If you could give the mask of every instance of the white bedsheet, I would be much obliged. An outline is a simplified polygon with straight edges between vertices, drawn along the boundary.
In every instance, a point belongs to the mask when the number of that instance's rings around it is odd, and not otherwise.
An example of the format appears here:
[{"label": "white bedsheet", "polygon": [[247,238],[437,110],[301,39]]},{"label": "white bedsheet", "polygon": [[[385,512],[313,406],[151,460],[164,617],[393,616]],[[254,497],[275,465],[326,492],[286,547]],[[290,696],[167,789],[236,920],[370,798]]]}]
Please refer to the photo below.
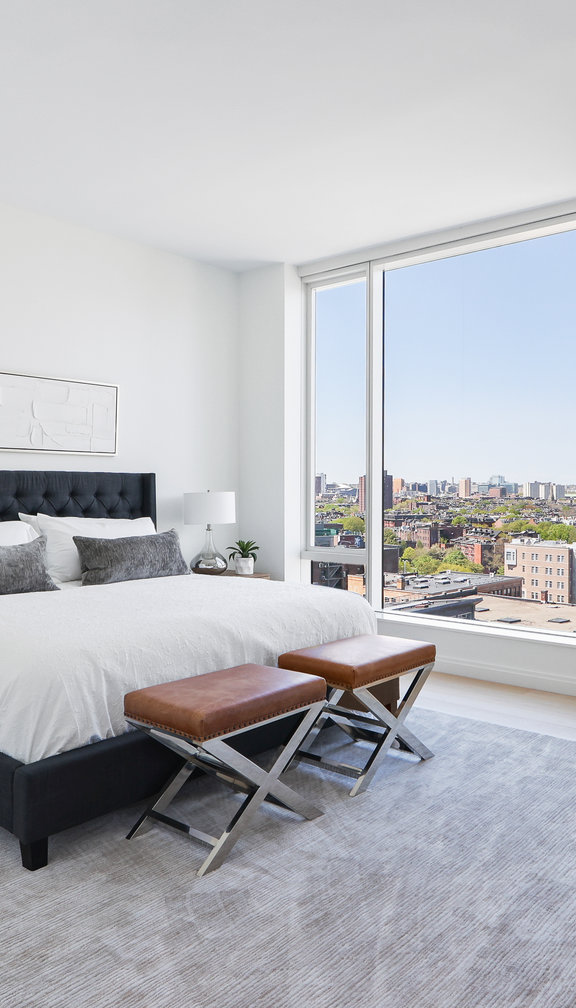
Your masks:
[{"label": "white bedsheet", "polygon": [[123,733],[127,727],[123,715],[123,695],[132,689],[248,662],[274,665],[281,652],[358,634],[375,632],[375,617],[362,597],[342,590],[255,579],[225,578],[192,575],[81,588],[77,590],[4,596],[0,597],[0,751],[26,763]]}]

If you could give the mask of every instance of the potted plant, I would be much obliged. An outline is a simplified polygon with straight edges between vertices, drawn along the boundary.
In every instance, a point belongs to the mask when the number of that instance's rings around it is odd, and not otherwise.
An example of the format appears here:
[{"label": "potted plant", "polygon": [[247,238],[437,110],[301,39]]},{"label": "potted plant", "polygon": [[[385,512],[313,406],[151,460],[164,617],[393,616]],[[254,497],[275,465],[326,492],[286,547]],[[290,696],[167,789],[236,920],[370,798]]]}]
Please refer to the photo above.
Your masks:
[{"label": "potted plant", "polygon": [[228,547],[229,553],[229,560],[234,560],[236,573],[242,575],[251,575],[254,571],[254,563],[256,559],[256,552],[260,547],[253,541],[245,541],[239,539],[232,547]]}]

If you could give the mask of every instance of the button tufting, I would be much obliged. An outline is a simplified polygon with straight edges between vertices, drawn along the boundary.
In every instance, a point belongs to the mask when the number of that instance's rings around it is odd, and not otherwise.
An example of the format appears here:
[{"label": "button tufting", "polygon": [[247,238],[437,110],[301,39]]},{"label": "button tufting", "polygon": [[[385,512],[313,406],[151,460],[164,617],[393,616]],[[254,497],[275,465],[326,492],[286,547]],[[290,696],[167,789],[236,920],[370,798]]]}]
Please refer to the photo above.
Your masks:
[{"label": "button tufting", "polygon": [[0,520],[17,520],[18,512],[31,513],[41,513],[60,516],[121,517],[135,517],[150,516],[155,522],[155,474],[45,472],[0,470]]}]

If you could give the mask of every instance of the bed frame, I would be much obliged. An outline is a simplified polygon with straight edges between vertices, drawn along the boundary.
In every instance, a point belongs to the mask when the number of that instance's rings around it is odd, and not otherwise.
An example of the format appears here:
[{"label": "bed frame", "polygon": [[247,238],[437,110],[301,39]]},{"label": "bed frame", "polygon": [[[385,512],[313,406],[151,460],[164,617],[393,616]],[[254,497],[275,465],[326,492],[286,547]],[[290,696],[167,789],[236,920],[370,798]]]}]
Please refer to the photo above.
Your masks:
[{"label": "bed frame", "polygon": [[[23,866],[31,871],[48,864],[48,840],[51,835],[133,803],[143,801],[159,791],[168,776],[183,762],[181,758],[137,731],[82,747],[26,765],[0,752],[0,825],[19,839]],[[156,524],[155,474],[28,471],[0,471],[0,521],[18,520],[18,512],[62,516],[120,518],[151,517]],[[250,754],[281,744],[276,726],[244,733],[241,737],[242,752]],[[286,719],[282,729],[288,734],[294,730],[293,719]]]}]

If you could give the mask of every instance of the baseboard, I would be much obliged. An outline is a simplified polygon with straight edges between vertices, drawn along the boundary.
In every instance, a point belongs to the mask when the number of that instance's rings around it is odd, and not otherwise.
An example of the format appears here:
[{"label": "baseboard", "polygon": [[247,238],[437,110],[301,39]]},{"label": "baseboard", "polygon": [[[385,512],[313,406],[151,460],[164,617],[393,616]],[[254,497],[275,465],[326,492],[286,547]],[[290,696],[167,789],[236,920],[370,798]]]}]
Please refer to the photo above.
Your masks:
[{"label": "baseboard", "polygon": [[443,658],[435,662],[434,671],[436,672],[476,679],[491,682],[571,696],[576,696],[576,681],[574,675],[563,675],[557,672],[543,671],[508,665],[500,665],[496,667],[491,663],[457,659],[453,658]]},{"label": "baseboard", "polygon": [[421,616],[394,618],[388,613],[378,614],[379,633],[417,640],[425,640],[435,644],[437,649],[436,669],[441,672],[519,687],[567,695],[576,697],[576,635],[556,635],[532,632],[509,631],[499,627],[485,626],[478,623]]}]

